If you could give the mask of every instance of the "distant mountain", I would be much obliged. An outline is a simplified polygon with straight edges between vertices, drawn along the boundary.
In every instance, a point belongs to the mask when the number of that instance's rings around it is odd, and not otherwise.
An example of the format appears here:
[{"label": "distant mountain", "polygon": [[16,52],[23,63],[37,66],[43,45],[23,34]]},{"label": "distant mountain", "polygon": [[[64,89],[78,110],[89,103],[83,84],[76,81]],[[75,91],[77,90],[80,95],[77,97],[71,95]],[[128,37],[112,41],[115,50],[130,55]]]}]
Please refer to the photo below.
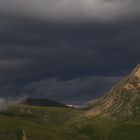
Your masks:
[{"label": "distant mountain", "polygon": [[29,105],[38,106],[42,106],[55,107],[68,107],[66,105],[57,101],[52,100],[44,98],[28,98],[24,100],[24,103]]},{"label": "distant mountain", "polygon": [[119,84],[115,86],[107,93],[100,99],[95,103],[93,104],[93,108],[90,104],[90,109],[86,112],[86,116],[90,117],[97,116],[108,116],[119,119],[123,119],[124,120],[129,119],[136,115],[140,108],[140,65],[136,65],[138,66],[130,73],[130,75],[123,79]]}]

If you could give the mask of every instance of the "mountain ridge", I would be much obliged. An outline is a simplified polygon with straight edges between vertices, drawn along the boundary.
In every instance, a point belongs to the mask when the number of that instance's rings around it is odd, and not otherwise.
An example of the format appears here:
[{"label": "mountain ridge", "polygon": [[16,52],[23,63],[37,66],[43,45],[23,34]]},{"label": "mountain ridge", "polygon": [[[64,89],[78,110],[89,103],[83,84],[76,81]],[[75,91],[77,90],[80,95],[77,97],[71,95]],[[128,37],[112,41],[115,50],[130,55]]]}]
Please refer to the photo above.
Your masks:
[{"label": "mountain ridge", "polygon": [[116,85],[112,87],[112,89],[105,94],[102,98],[98,100],[97,105],[86,112],[85,114],[87,117],[102,116],[109,116],[113,118],[118,119],[127,120],[135,116],[140,107],[139,108],[140,96],[140,64],[138,64],[129,75],[122,80],[121,81],[121,82]]},{"label": "mountain ridge", "polygon": [[68,106],[60,102],[53,100],[45,98],[25,98],[23,102],[23,104],[31,105],[36,106],[41,106],[56,107],[68,107]]}]

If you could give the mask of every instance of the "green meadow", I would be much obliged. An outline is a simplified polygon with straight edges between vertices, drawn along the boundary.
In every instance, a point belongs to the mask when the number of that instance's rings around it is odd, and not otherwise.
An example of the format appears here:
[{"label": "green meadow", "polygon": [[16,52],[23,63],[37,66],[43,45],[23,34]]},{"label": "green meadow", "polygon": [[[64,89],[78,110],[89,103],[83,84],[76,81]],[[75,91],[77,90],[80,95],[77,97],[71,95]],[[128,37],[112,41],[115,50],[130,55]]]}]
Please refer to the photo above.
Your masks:
[{"label": "green meadow", "polygon": [[106,117],[107,118],[101,118],[100,116],[91,118],[90,119],[85,117],[84,114],[85,111],[83,110],[71,108],[49,107],[43,107],[23,105],[19,105],[19,106],[12,107],[5,111],[1,111],[0,116],[0,140],[22,140],[23,132],[24,129],[26,136],[27,140],[140,140],[140,118],[140,114],[136,115],[138,116],[128,121],[120,121],[111,119]]}]

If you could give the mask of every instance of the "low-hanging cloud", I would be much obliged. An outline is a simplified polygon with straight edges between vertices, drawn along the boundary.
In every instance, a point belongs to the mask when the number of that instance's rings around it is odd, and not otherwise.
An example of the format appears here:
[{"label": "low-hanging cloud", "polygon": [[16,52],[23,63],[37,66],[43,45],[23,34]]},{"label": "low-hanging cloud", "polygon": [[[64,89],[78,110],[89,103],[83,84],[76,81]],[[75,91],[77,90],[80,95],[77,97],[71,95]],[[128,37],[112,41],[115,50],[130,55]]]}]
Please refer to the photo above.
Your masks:
[{"label": "low-hanging cloud", "polygon": [[9,108],[10,107],[11,107],[23,102],[24,101],[26,97],[14,98],[9,98],[11,97],[6,98],[2,97],[0,99],[0,111],[3,111]]},{"label": "low-hanging cloud", "polygon": [[11,1],[5,0],[1,0],[0,8],[4,15],[21,16],[32,18],[44,19],[45,20],[59,22],[76,22],[83,21],[81,22],[88,21],[108,21],[125,20],[131,18],[138,18],[140,11],[139,4],[140,6],[140,1],[138,0],[23,0],[9,0]]},{"label": "low-hanging cloud", "polygon": [[111,86],[119,81],[123,77],[115,76],[106,77],[104,76],[89,76],[91,77],[87,77],[75,78],[76,79],[62,81],[56,78],[47,79],[31,83],[32,84],[25,85],[25,86],[22,90],[22,95],[27,94],[25,95],[36,97],[45,97],[53,99],[64,102],[64,103],[77,104],[83,104],[88,101],[98,97],[104,93],[111,88]]}]

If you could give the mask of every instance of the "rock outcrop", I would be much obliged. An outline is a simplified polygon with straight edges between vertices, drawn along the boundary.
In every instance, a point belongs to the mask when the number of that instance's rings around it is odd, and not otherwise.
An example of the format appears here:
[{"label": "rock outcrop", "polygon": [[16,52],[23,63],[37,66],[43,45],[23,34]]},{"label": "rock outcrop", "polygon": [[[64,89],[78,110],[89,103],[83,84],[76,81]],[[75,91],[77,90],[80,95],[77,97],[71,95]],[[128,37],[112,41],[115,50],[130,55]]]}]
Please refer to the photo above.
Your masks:
[{"label": "rock outcrop", "polygon": [[23,128],[22,135],[22,139],[20,140],[27,140],[27,137],[24,129]]}]

